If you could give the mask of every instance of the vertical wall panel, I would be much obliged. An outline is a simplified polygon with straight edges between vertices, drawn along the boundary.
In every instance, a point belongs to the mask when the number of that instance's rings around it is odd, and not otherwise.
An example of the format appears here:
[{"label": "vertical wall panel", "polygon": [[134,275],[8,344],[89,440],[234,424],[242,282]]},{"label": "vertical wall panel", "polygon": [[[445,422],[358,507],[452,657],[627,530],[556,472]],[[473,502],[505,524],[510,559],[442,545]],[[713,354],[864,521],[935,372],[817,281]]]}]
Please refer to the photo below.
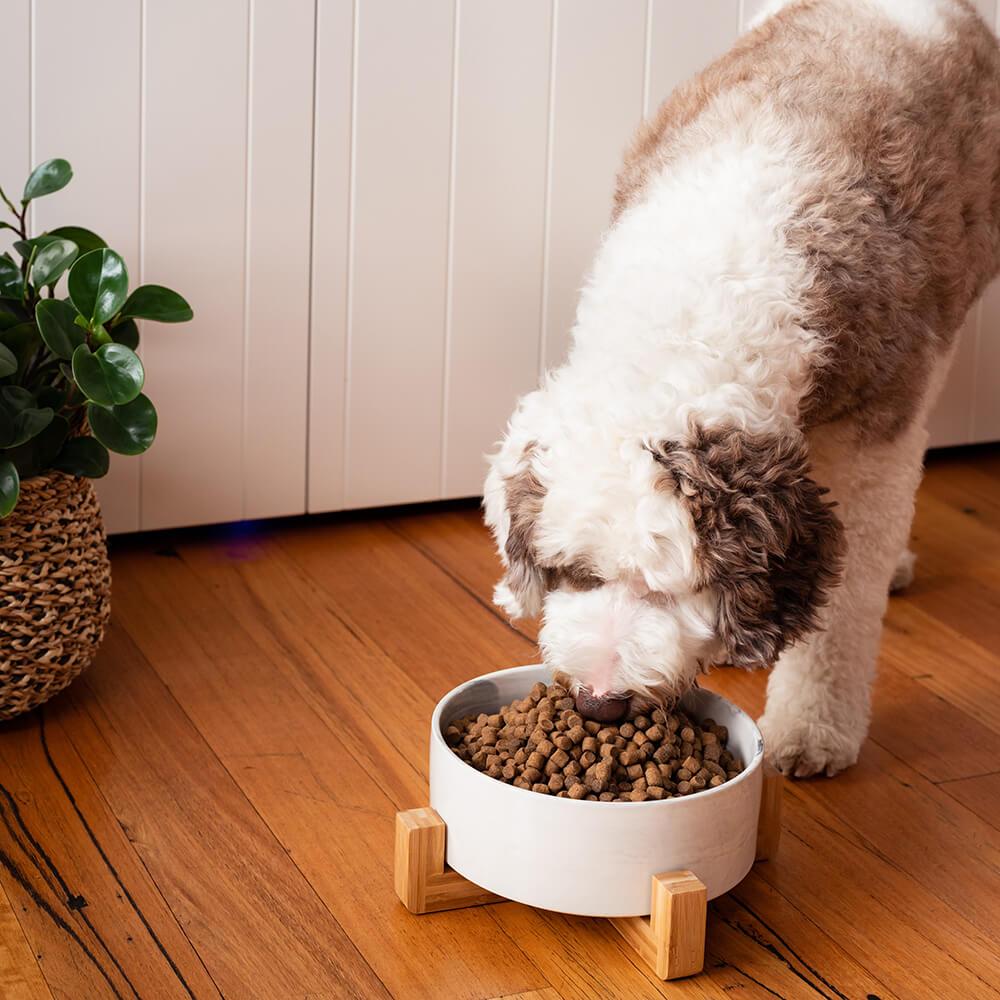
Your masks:
[{"label": "vertical wall panel", "polygon": [[961,331],[949,375],[928,422],[929,447],[937,447],[971,443],[974,436],[974,420],[977,342],[980,308],[977,304],[971,311]]},{"label": "vertical wall panel", "polygon": [[[63,225],[80,225],[98,232],[126,260],[133,288],[139,281],[140,7],[131,0],[94,0],[86,4],[65,4],[58,0],[35,0],[34,139],[36,161],[62,156],[71,162],[75,176],[67,188],[35,203],[35,232]],[[96,484],[109,531],[131,531],[139,528],[139,493],[140,459],[113,454],[110,474]],[[115,59],[94,59],[87,72],[87,87],[79,86],[79,52],[115,51]],[[95,94],[100,94],[99,113],[95,110]]]},{"label": "vertical wall panel", "polygon": [[[3,140],[0,144],[0,185],[15,207],[19,207],[21,193],[31,167],[30,97],[31,7],[31,0],[6,0],[0,8],[3,17],[4,33],[3,63],[4,101],[4,125]],[[17,237],[8,230],[0,230],[0,253],[8,251]],[[0,203],[0,219],[12,222],[7,207]]]},{"label": "vertical wall panel", "polygon": [[649,79],[646,114],[652,114],[677,85],[703,69],[729,48],[739,33],[740,8],[738,0],[701,0],[696,4],[680,4],[665,0],[650,0],[652,5],[649,43]]},{"label": "vertical wall panel", "polygon": [[353,245],[347,422],[346,505],[367,506],[439,497],[448,218],[452,85],[453,1],[437,0],[402,5],[394,0],[364,0],[359,7],[356,95]]},{"label": "vertical wall panel", "polygon": [[350,201],[351,191],[354,8],[349,2],[330,3],[319,0],[317,9],[316,64],[314,130],[310,371],[308,451],[308,509],[313,511],[335,510],[344,506],[344,424],[348,303]]},{"label": "vertical wall panel", "polygon": [[[975,396],[974,439],[978,441],[1000,441],[1000,279],[996,279],[989,287],[983,299],[977,347]],[[981,0],[978,5],[981,12],[1000,33],[1000,5],[991,0]]]},{"label": "vertical wall panel", "polygon": [[144,529],[236,519],[242,511],[242,420],[248,33],[248,0],[146,0],[145,203],[143,280],[175,287],[189,298],[195,313],[194,322],[177,326],[147,324],[143,349],[149,372],[148,391],[160,414],[158,439],[143,461],[140,520]]},{"label": "vertical wall panel", "polygon": [[501,434],[515,399],[537,383],[539,346],[551,36],[551,4],[534,0],[512,0],[499,6],[490,0],[459,0],[458,63],[451,260],[451,297],[448,336],[442,493],[449,496],[479,494],[485,472],[484,456]]},{"label": "vertical wall panel", "polygon": [[310,263],[314,24],[316,0],[255,0],[252,4],[246,281],[245,372],[243,427],[243,517],[254,518],[300,513],[305,510]]},{"label": "vertical wall panel", "polygon": [[556,38],[549,188],[544,320],[543,367],[551,367],[564,359],[580,288],[609,219],[615,179],[625,147],[642,118],[646,24],[645,0],[620,0],[612,5],[601,0],[557,0],[555,23]]}]

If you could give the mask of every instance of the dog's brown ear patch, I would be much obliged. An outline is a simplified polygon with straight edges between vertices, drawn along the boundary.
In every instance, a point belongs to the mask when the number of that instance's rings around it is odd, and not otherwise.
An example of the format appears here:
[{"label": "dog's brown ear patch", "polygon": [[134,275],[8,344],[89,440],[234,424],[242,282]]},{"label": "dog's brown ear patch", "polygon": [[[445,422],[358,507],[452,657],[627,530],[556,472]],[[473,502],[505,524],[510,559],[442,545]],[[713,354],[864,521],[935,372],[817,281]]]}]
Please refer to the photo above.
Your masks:
[{"label": "dog's brown ear patch", "polygon": [[751,435],[737,429],[706,429],[695,427],[690,443],[665,442],[651,449],[654,458],[669,471],[674,486],[688,504],[698,537],[696,552],[701,586],[715,586],[720,593],[717,629],[734,665],[753,666],[772,663],[784,647],[817,626],[817,614],[839,577],[843,551],[843,530],[823,489],[810,479],[806,446],[801,440],[765,435]]},{"label": "dog's brown ear patch", "polygon": [[529,464],[533,446],[529,446],[525,451],[522,464],[516,473],[505,479],[506,504],[510,520],[510,525],[504,549],[507,565],[505,582],[526,616],[538,614],[545,591],[545,574],[536,561],[532,543],[535,521],[541,510],[546,490]]}]

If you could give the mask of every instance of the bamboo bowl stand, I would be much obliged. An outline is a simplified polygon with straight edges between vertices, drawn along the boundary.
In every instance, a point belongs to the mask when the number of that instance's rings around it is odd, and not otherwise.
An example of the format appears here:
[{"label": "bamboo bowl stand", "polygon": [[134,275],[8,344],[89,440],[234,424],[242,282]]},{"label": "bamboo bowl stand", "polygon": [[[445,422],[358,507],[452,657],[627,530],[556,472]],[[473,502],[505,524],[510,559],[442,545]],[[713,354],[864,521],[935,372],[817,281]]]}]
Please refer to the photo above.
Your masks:
[{"label": "bamboo bowl stand", "polygon": [[[700,879],[691,871],[669,871],[652,876],[649,917],[607,917],[627,942],[640,954],[659,978],[669,980],[696,974],[703,970],[707,911],[707,891]],[[445,864],[446,824],[432,808],[419,808],[396,813],[394,868],[395,892],[410,912],[417,915],[505,901],[459,875]],[[775,856],[780,836],[781,823],[782,777],[768,767],[764,772],[756,842],[756,861],[765,861]]]}]

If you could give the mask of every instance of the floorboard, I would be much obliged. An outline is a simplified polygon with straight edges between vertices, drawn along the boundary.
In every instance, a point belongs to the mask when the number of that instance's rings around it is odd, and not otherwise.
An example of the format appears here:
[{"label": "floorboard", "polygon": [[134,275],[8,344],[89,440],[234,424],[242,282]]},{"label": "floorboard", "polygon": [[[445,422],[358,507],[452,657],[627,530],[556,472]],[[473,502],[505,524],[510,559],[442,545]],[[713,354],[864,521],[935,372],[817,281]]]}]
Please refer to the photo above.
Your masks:
[{"label": "floorboard", "polygon": [[[437,698],[472,674],[537,659],[537,622],[511,624],[490,604],[498,563],[475,504],[259,524],[121,540],[114,546],[114,614],[106,644],[92,670],[41,712],[0,727],[0,995],[11,1000],[70,997],[440,998],[444,1000],[542,1000],[757,997],[901,1000],[1000,996],[1000,653],[1000,448],[931,457],[913,528],[918,578],[906,593],[890,600],[869,740],[856,767],[834,780],[818,779],[788,785],[781,851],[710,908],[706,971],[701,977],[666,985],[656,980],[605,921],[549,913],[507,903],[413,919],[394,898],[390,868],[394,812],[426,803],[428,721]],[[756,713],[763,707],[766,675],[720,668],[704,682]]]}]

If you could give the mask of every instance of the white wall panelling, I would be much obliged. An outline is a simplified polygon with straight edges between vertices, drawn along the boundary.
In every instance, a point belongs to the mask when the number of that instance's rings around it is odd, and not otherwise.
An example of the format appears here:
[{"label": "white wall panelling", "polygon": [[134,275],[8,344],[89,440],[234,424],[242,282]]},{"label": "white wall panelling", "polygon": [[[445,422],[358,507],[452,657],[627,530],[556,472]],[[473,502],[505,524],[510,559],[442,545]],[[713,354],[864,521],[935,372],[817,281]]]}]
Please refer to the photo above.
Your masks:
[{"label": "white wall panelling", "polygon": [[195,322],[176,327],[146,324],[143,343],[150,395],[159,409],[159,429],[155,446],[143,459],[141,498],[142,526],[156,528],[182,523],[224,520],[243,510],[242,426],[244,369],[247,102],[250,29],[248,0],[218,0],[208,5],[195,0],[148,0],[145,6],[144,47],[144,245],[141,277],[182,290],[195,308]]},{"label": "white wall panelling", "polygon": [[[31,118],[32,0],[4,0],[0,7],[5,29],[4,64],[5,125],[3,142],[0,142],[0,186],[14,204],[18,205],[24,182],[30,169]],[[0,230],[0,253],[7,251],[16,239],[9,230]],[[6,220],[8,210],[2,205],[0,212]]]},{"label": "white wall panelling", "polygon": [[345,503],[354,507],[437,498],[440,494],[440,468],[451,146],[454,0],[424,0],[420,3],[401,3],[396,0],[363,0],[359,3],[356,50],[352,246],[346,427]]},{"label": "white wall panelling", "polygon": [[[74,168],[75,178],[63,192],[37,201],[33,207],[35,232],[67,224],[84,226],[101,234],[127,261],[133,286],[140,278],[140,68],[141,8],[132,0],[97,0],[84,4],[66,4],[60,0],[34,0],[34,109],[32,164],[57,156],[68,158]],[[140,524],[140,460],[113,455],[110,474],[97,485],[105,517],[112,530],[136,530]],[[87,86],[73,85],[81,52],[115,51],[115,57],[93,59],[87,71]],[[19,170],[18,188],[23,181],[24,170]]]},{"label": "white wall panelling", "polygon": [[647,24],[647,0],[621,0],[611,5],[602,0],[557,0],[556,12],[548,191],[542,367],[561,363],[567,350],[579,290],[609,218],[615,178],[626,144],[642,118]]},{"label": "white wall panelling", "polygon": [[[484,453],[493,445],[516,398],[565,355],[580,287],[609,216],[614,181],[624,148],[643,114],[651,113],[676,84],[723,51],[766,0],[714,0],[682,5],[669,0],[424,0],[90,0],[4,0],[7,129],[0,150],[0,182],[16,197],[31,163],[65,154],[77,172],[70,189],[37,204],[37,224],[79,223],[103,233],[128,258],[133,279],[174,285],[191,299],[197,319],[177,328],[147,323],[143,345],[151,394],[161,414],[159,440],[143,460],[118,460],[100,490],[112,530],[130,530],[469,495],[480,488]],[[932,429],[935,444],[1000,439],[1000,293],[995,285],[969,320]],[[76,52],[111,46],[117,57],[93,63],[86,88],[79,85]],[[996,0],[977,0],[984,17],[996,21]]]},{"label": "white wall panelling", "polygon": [[242,423],[243,517],[255,518],[303,512],[306,468],[310,290],[314,35],[316,14],[314,0],[252,0],[248,106],[249,138],[247,173],[244,345],[244,374]]},{"label": "white wall panelling", "polygon": [[351,246],[350,241],[352,189],[351,183],[354,143],[352,134],[354,86],[356,4],[320,2],[317,9],[315,56],[311,313],[307,499],[309,510],[332,510],[344,506],[344,459],[347,331],[348,327]]},{"label": "white wall panelling", "polygon": [[459,0],[449,293],[450,310],[446,320],[446,370],[441,493],[452,496],[477,494],[482,487],[484,451],[501,435],[513,399],[536,381],[538,374],[552,17],[552,2],[512,0],[500,5],[490,0]]}]

